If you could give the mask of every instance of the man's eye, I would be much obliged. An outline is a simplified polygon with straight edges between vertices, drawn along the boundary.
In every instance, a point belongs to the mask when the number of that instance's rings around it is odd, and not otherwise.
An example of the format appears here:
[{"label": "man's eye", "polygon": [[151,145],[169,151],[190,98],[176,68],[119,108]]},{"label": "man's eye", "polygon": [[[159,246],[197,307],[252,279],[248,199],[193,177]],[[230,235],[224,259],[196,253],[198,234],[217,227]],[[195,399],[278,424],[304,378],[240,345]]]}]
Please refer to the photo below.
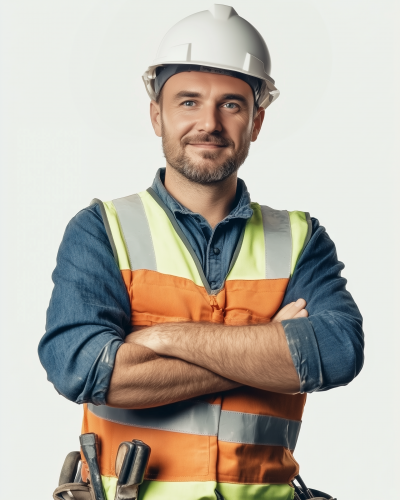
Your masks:
[{"label": "man's eye", "polygon": [[224,103],[226,104],[222,105],[228,109],[235,109],[239,106],[235,103],[227,102],[229,103]]},{"label": "man's eye", "polygon": [[182,104],[187,107],[191,107],[195,105],[195,102],[193,101],[186,101]]}]

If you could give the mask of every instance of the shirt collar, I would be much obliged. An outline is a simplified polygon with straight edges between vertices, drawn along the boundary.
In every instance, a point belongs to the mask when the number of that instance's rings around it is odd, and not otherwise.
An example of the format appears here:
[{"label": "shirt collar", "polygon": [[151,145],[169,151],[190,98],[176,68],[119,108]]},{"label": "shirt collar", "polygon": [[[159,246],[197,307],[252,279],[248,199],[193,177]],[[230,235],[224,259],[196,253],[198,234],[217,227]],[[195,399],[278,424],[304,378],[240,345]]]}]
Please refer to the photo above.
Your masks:
[{"label": "shirt collar", "polygon": [[[160,168],[157,172],[152,185],[152,188],[157,194],[168,208],[175,214],[177,212],[186,215],[196,215],[203,219],[203,218],[200,214],[196,214],[184,206],[171,196],[165,188],[163,183],[165,176],[165,168]],[[248,219],[253,215],[253,211],[250,206],[250,195],[243,180],[238,178],[237,187],[237,192],[236,196],[237,202],[231,212],[223,221],[226,221],[237,218]]]}]

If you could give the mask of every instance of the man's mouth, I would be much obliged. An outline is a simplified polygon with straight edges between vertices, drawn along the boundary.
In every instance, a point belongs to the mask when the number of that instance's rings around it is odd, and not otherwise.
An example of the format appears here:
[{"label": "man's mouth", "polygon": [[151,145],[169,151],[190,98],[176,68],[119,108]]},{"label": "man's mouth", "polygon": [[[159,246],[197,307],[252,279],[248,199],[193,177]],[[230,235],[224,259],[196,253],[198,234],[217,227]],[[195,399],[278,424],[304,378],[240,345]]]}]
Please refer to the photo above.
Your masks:
[{"label": "man's mouth", "polygon": [[226,148],[234,145],[233,144],[232,141],[222,137],[210,134],[198,134],[191,137],[186,137],[182,140],[183,146],[191,146],[198,149],[214,150],[222,148]]},{"label": "man's mouth", "polygon": [[227,147],[225,145],[221,145],[208,142],[204,142],[206,143],[189,143],[188,145],[199,148],[206,149],[214,149],[223,148]]}]

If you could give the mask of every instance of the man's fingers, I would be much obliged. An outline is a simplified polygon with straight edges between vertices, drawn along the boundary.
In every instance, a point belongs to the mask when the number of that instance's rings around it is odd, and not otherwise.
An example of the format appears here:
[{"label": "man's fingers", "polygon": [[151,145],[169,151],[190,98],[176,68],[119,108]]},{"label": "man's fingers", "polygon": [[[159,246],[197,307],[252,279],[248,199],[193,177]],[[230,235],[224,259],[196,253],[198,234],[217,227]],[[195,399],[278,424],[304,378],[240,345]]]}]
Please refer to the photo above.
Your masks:
[{"label": "man's fingers", "polygon": [[276,313],[276,314],[272,319],[275,321],[281,321],[281,318],[286,320],[286,316],[289,315],[290,315],[290,311],[293,309],[295,302],[291,302],[285,306],[280,310]]},{"label": "man's fingers", "polygon": [[[273,317],[272,321],[279,322],[297,317],[303,317],[307,317],[308,315],[307,311],[305,311],[306,301],[301,298],[296,301],[288,304],[284,307]],[[301,313],[301,315],[299,316],[298,315]]]},{"label": "man's fingers", "polygon": [[304,299],[300,298],[294,303],[294,307],[297,307],[299,309],[304,309],[304,308],[306,305],[306,301]]},{"label": "man's fingers", "polygon": [[303,309],[297,313],[294,317],[295,318],[308,317],[308,311],[305,309]]}]

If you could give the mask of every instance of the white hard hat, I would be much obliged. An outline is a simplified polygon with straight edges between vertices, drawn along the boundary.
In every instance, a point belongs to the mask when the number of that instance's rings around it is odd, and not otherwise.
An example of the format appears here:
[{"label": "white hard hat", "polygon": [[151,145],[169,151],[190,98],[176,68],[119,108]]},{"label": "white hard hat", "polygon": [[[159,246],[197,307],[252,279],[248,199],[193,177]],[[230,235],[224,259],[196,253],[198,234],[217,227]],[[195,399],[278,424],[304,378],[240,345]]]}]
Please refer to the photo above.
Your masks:
[{"label": "white hard hat", "polygon": [[156,99],[155,84],[157,67],[173,64],[185,64],[215,68],[231,71],[257,78],[265,82],[258,100],[258,105],[265,108],[280,95],[274,84],[274,80],[270,76],[271,62],[269,52],[265,42],[260,33],[249,23],[237,14],[233,7],[219,4],[214,4],[210,10],[199,12],[185,18],[173,26],[164,37],[158,49],[156,57],[142,77],[148,94],[151,99]]}]

